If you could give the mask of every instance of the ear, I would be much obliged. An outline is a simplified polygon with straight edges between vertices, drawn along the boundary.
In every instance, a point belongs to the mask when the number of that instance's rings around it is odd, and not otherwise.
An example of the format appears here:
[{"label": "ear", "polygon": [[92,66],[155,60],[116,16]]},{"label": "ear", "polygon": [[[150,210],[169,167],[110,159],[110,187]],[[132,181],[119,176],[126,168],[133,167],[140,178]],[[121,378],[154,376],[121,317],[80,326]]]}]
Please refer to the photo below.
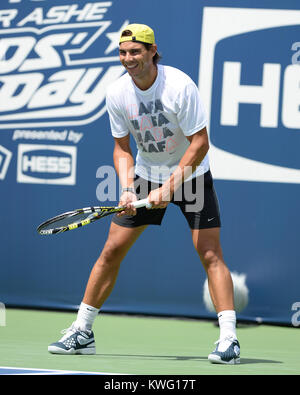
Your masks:
[{"label": "ear", "polygon": [[152,53],[153,58],[157,52],[157,45],[156,44],[152,44],[152,45],[150,49]]}]

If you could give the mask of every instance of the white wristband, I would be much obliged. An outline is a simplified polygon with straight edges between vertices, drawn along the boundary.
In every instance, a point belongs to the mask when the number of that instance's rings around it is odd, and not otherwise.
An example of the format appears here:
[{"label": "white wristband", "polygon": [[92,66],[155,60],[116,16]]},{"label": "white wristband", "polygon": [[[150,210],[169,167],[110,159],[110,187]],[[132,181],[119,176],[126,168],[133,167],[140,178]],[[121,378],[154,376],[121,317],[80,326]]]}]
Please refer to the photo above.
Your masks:
[{"label": "white wristband", "polygon": [[122,188],[122,193],[126,192],[130,192],[136,194],[134,188],[133,188],[125,187],[127,188]]}]

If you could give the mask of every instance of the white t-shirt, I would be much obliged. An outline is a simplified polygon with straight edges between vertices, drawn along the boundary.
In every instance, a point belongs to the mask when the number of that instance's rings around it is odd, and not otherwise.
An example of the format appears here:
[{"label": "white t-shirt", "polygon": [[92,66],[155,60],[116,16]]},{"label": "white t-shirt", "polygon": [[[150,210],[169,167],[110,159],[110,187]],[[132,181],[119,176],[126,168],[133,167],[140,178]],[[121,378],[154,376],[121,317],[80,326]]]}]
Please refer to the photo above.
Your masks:
[{"label": "white t-shirt", "polygon": [[[204,128],[206,124],[206,117],[203,104],[197,87],[190,77],[178,69],[168,66],[158,65],[158,75],[152,86],[147,90],[143,91],[137,87],[128,73],[126,73],[108,87],[106,99],[106,104],[109,115],[112,135],[116,138],[122,138],[130,132],[136,141],[138,151],[136,159],[135,173],[145,179],[155,182],[165,182],[170,176],[180,161],[190,143],[185,136],[190,136]],[[207,154],[190,178],[198,176],[209,170],[209,161]]]}]

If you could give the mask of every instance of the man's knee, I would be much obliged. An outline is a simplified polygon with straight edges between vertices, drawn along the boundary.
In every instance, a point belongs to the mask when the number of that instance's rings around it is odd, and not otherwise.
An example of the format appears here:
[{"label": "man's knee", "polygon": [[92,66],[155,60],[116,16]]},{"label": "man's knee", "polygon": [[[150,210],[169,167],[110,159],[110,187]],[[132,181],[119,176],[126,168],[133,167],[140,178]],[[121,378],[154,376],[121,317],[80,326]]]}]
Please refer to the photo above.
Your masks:
[{"label": "man's knee", "polygon": [[112,264],[116,263],[120,263],[139,236],[146,228],[148,226],[143,226],[136,228],[125,228],[113,223],[112,222],[108,237],[100,256],[97,262]]},{"label": "man's knee", "polygon": [[119,263],[125,255],[127,251],[127,247],[123,245],[117,240],[108,239],[105,244],[103,249],[98,260],[105,264],[110,264]]},{"label": "man's knee", "polygon": [[195,248],[203,264],[208,267],[213,267],[218,265],[219,261],[223,260],[222,254],[222,250],[220,242],[219,232],[220,232],[219,228],[212,228],[208,229],[192,230],[192,237]]},{"label": "man's knee", "polygon": [[203,255],[203,260],[208,264],[214,264],[217,260],[218,262],[218,255],[216,251],[217,250],[212,249],[208,249],[204,251],[202,255]]},{"label": "man's knee", "polygon": [[202,262],[206,269],[210,270],[214,270],[219,265],[221,261],[220,259],[220,255],[217,250],[217,249],[208,248],[206,249],[201,250],[203,251],[198,251]]}]

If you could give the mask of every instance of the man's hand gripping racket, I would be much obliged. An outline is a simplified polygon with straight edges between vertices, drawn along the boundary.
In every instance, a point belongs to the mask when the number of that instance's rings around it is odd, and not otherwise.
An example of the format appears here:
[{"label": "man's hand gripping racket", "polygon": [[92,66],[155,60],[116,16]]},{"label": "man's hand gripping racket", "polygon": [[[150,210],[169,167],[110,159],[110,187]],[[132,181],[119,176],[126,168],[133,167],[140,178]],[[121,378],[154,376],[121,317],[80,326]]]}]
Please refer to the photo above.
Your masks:
[{"label": "man's hand gripping racket", "polygon": [[[48,235],[65,232],[71,230],[87,225],[97,220],[114,213],[123,212],[125,207],[121,206],[113,206],[109,207],[99,206],[89,207],[75,210],[61,214],[44,222],[37,227],[37,232],[42,235]],[[130,203],[133,207],[137,209],[142,207],[151,208],[152,206],[149,202],[148,198],[140,200]]]}]

